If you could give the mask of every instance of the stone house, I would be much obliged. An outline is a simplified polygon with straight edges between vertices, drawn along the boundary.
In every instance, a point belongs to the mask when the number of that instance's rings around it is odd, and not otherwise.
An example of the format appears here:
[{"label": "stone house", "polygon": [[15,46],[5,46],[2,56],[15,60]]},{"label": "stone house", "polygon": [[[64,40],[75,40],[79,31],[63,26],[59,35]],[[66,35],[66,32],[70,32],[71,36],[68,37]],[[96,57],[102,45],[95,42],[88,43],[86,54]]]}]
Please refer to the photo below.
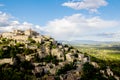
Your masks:
[{"label": "stone house", "polygon": [[74,61],[74,58],[73,53],[67,53],[66,56],[66,60],[72,62]]},{"label": "stone house", "polygon": [[8,63],[12,65],[13,63],[13,62],[12,58],[3,58],[5,59],[0,59],[0,64],[3,64]]},{"label": "stone house", "polygon": [[64,60],[64,53],[57,48],[53,49],[52,48],[51,53],[52,55],[57,57],[59,59]]},{"label": "stone house", "polygon": [[36,32],[31,30],[32,29],[30,29],[25,31],[19,30],[15,30],[12,32],[6,32],[1,34],[3,38],[7,38],[19,41],[24,42],[22,41],[27,41],[29,37],[30,38],[31,38],[37,42],[41,42],[40,43],[42,42],[42,37],[43,36],[39,35],[40,34]]}]

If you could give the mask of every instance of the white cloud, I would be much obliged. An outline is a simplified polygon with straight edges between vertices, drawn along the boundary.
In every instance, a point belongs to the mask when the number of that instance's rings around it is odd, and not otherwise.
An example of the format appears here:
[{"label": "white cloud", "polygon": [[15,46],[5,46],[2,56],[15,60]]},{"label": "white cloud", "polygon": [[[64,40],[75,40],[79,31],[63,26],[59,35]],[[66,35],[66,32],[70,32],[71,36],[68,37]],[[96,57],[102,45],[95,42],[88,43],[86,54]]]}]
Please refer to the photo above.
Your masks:
[{"label": "white cloud", "polygon": [[9,31],[13,30],[14,29],[20,29],[25,30],[26,29],[33,28],[34,25],[30,23],[26,22],[21,23],[18,21],[12,19],[13,17],[8,14],[1,12],[0,13],[0,32]]},{"label": "white cloud", "polygon": [[119,22],[120,23],[119,21],[110,20],[106,20],[102,19],[99,17],[86,17],[85,15],[79,14],[74,14],[70,16],[66,16],[60,19],[56,19],[49,21],[46,25],[41,27],[42,26],[31,24],[33,23],[24,22],[22,23],[16,20],[12,19],[11,18],[13,17],[5,13],[0,12],[0,32],[9,31],[10,31],[14,29],[20,29],[25,30],[30,28],[35,30],[40,33],[49,35],[58,40],[65,40],[82,39],[91,39],[89,38],[93,39],[89,36],[95,32],[98,33],[98,32],[100,33],[103,29],[116,28],[119,24],[120,26]]},{"label": "white cloud", "polygon": [[83,36],[90,34],[94,32],[99,32],[103,30],[103,29],[107,29],[118,26],[119,24],[120,26],[119,21],[110,20],[106,20],[102,19],[99,17],[90,17],[90,18],[83,16],[85,15],[79,14],[75,14],[71,16],[67,16],[61,19],[56,19],[48,22],[48,23],[44,29],[46,32],[52,36],[57,39],[63,39],[68,40],[73,39],[77,39],[79,37],[80,39],[82,35]]},{"label": "white cloud", "polygon": [[0,22],[4,22],[8,20],[11,16],[7,14],[0,11]]},{"label": "white cloud", "polygon": [[87,18],[88,25],[89,27],[100,28],[98,29],[102,28],[100,29],[112,27],[118,25],[119,23],[119,21],[111,20],[106,20],[102,19],[99,17],[93,17],[88,19]]},{"label": "white cloud", "polygon": [[108,3],[107,4],[106,0],[81,0],[73,1],[75,0],[72,1],[63,3],[62,6],[65,6],[78,10],[84,9],[89,11],[92,12],[98,12],[98,10],[96,10],[102,6],[106,6]]}]

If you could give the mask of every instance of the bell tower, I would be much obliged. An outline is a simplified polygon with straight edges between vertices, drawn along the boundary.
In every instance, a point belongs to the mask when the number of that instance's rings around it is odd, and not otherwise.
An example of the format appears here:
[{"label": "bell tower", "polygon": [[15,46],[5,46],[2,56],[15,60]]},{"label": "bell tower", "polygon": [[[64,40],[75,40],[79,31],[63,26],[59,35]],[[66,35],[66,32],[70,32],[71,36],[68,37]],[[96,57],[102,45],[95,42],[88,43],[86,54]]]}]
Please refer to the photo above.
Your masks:
[{"label": "bell tower", "polygon": [[29,29],[25,31],[25,35],[32,36],[32,31],[33,30]]}]

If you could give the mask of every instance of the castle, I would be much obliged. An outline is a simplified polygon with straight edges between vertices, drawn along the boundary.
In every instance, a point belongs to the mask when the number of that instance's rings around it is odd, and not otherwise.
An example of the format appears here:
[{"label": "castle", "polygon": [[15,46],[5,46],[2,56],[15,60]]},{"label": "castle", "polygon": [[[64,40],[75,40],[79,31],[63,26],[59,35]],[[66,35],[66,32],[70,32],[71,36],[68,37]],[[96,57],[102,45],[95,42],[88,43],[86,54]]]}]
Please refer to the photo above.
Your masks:
[{"label": "castle", "polygon": [[37,42],[40,42],[41,44],[42,40],[42,35],[38,35],[40,34],[30,29],[29,29],[24,31],[20,30],[14,30],[11,32],[5,32],[1,34],[2,38],[12,39],[20,42],[24,42],[28,40],[30,38],[31,38]]}]

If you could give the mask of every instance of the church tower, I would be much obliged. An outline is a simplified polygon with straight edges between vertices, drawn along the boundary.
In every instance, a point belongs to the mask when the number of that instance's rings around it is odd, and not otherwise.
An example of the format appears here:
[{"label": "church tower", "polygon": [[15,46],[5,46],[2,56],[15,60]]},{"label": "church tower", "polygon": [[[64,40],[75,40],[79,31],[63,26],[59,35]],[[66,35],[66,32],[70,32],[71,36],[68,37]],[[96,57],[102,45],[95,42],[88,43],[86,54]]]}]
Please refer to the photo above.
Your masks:
[{"label": "church tower", "polygon": [[30,36],[32,36],[32,31],[33,30],[29,29],[25,31],[25,35]]}]

